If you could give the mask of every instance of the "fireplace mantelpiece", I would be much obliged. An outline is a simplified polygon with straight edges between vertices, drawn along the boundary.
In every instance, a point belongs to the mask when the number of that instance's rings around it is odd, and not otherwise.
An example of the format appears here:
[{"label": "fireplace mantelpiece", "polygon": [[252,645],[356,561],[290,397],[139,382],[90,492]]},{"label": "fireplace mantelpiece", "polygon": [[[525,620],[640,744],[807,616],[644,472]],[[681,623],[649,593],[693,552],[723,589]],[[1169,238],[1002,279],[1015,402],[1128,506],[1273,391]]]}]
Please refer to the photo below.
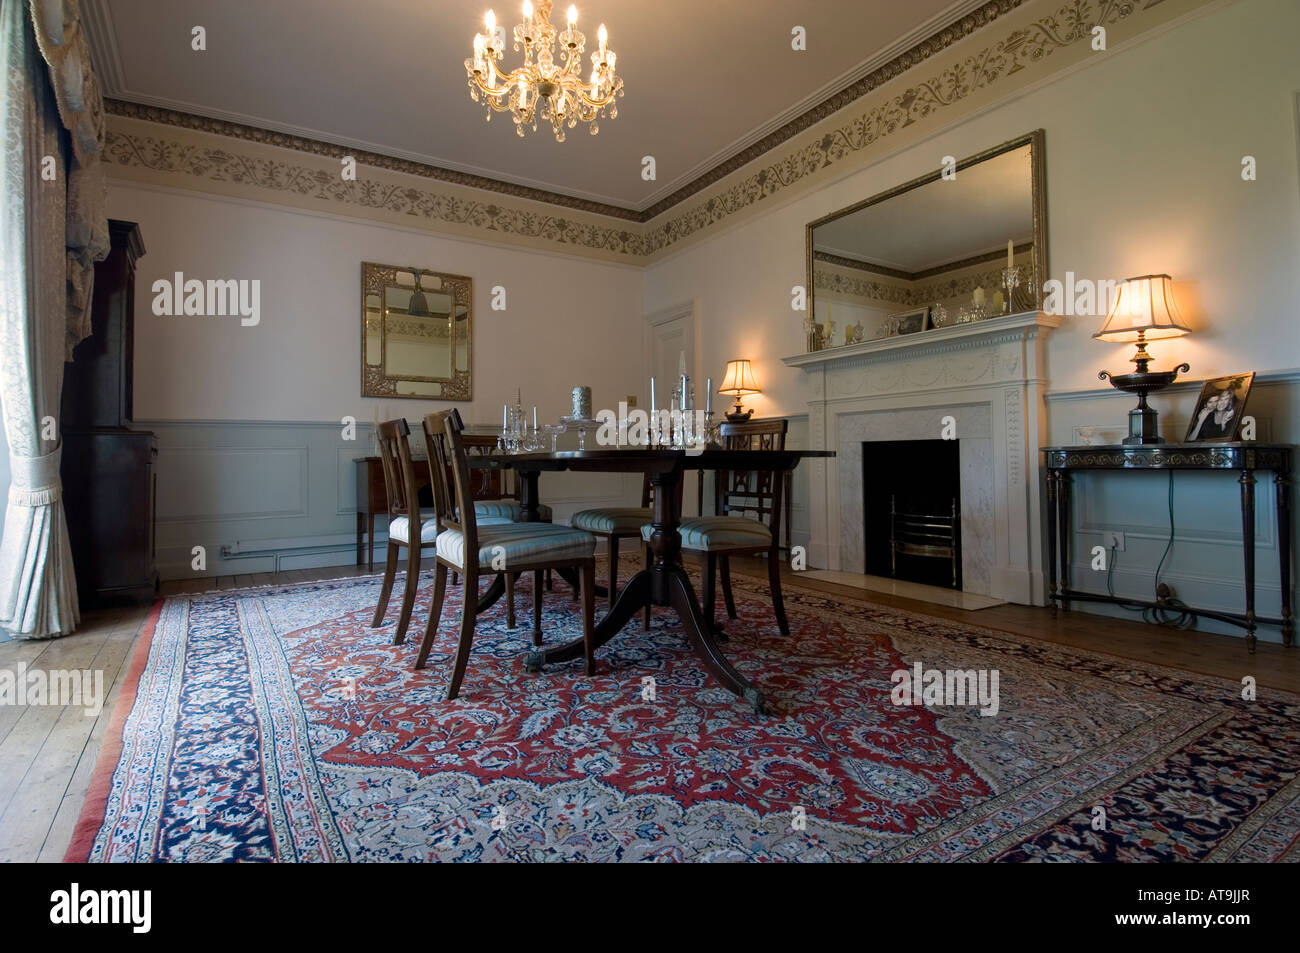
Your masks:
[{"label": "fireplace mantelpiece", "polygon": [[810,564],[852,572],[861,560],[861,447],[862,441],[939,438],[944,418],[953,416],[959,440],[968,441],[962,458],[963,538],[986,540],[983,556],[972,550],[969,575],[964,578],[964,589],[1023,604],[1045,605],[1045,593],[1038,448],[1046,442],[1044,337],[1063,319],[1041,312],[1026,312],[904,336],[892,337],[785,358],[783,363],[805,369],[809,390],[809,448],[836,451],[835,459],[811,461]]}]

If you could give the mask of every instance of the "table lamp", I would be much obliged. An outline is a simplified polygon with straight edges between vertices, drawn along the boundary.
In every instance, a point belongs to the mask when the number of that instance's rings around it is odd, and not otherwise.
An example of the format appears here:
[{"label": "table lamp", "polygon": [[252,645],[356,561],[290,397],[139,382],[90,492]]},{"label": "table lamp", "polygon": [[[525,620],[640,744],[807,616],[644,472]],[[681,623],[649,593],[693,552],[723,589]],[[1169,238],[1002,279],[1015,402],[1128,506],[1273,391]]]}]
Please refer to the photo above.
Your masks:
[{"label": "table lamp", "polygon": [[1170,371],[1156,372],[1147,370],[1151,358],[1146,349],[1146,341],[1180,336],[1190,331],[1179,312],[1174,299],[1172,278],[1168,275],[1161,274],[1129,278],[1122,283],[1105,323],[1092,337],[1104,340],[1137,343],[1137,350],[1131,361],[1138,366],[1135,372],[1122,375],[1101,371],[1098,376],[1120,390],[1140,395],[1138,404],[1129,414],[1129,435],[1122,441],[1125,445],[1162,443],[1157,426],[1157,412],[1146,404],[1148,393],[1164,388],[1176,380],[1179,372],[1188,372],[1191,366],[1184,362]]},{"label": "table lamp", "polygon": [[752,416],[753,410],[744,411],[740,397],[761,392],[751,368],[750,359],[728,361],[722,385],[717,393],[736,398],[736,405],[734,410],[726,415],[728,421],[739,422],[748,420]]}]

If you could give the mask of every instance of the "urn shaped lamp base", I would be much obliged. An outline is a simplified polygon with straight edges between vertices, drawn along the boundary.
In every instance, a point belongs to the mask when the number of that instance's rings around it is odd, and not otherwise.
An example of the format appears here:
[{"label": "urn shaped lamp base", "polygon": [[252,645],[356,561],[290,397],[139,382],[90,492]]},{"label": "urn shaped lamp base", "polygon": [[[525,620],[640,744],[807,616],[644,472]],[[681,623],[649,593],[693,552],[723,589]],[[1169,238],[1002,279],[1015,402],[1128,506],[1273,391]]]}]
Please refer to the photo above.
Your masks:
[{"label": "urn shaped lamp base", "polygon": [[736,423],[748,421],[752,416],[753,410],[744,410],[741,402],[738,398],[734,409],[726,414],[726,420],[730,422]]},{"label": "urn shaped lamp base", "polygon": [[1108,380],[1117,389],[1139,395],[1138,405],[1128,413],[1128,436],[1121,441],[1125,445],[1157,444],[1165,442],[1158,432],[1158,412],[1147,404],[1147,394],[1163,389],[1173,383],[1180,372],[1187,373],[1191,366],[1184,362],[1170,371],[1154,372],[1147,370],[1150,359],[1143,340],[1139,340],[1137,353],[1132,360],[1138,368],[1136,372],[1123,375],[1113,375],[1106,371],[1099,372],[1099,379]]}]

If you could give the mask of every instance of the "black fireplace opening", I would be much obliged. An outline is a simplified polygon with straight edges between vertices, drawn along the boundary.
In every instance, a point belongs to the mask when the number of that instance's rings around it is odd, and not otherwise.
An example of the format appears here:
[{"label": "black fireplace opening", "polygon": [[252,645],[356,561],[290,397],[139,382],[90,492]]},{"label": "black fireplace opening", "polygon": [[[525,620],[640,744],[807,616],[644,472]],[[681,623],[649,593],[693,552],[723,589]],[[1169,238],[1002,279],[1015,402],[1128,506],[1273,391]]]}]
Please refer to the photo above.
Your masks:
[{"label": "black fireplace opening", "polygon": [[866,574],[961,590],[960,489],[959,440],[924,440],[864,442],[862,446],[865,568]]}]

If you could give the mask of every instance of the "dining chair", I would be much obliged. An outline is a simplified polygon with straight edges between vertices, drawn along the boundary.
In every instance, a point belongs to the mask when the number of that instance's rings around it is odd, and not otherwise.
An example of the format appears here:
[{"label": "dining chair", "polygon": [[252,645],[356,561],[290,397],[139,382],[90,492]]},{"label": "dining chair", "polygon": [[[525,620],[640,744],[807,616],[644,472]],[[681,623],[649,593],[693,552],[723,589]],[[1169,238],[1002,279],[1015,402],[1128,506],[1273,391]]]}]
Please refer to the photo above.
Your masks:
[{"label": "dining chair", "polygon": [[[717,470],[714,479],[715,515],[682,519],[679,528],[683,551],[699,554],[704,560],[704,590],[703,607],[706,618],[713,624],[717,579],[719,574],[728,618],[737,618],[730,576],[730,558],[734,556],[767,555],[769,585],[778,626],[782,634],[789,635],[780,578],[779,530],[786,486],[785,471],[743,470]],[[788,426],[787,419],[772,419],[722,423],[719,438],[725,450],[784,450]],[[646,523],[641,529],[642,539],[648,545],[654,526]],[[648,611],[643,623],[648,626]]]},{"label": "dining chair", "polygon": [[570,525],[588,532],[607,543],[609,558],[608,604],[612,609],[617,595],[619,544],[622,539],[640,539],[641,527],[653,517],[653,490],[649,474],[643,476],[640,507],[605,507],[582,510],[574,513],[570,520]]},{"label": "dining chair", "polygon": [[[508,476],[512,470],[480,469],[471,470],[471,493],[479,525],[508,522],[519,522],[524,519],[517,481],[513,491],[506,487]],[[466,434],[462,435],[467,454],[489,455],[498,449],[498,437],[493,434]],[[506,590],[508,625],[511,629],[515,626],[515,609],[513,577],[507,577]],[[551,523],[553,518],[551,507],[539,503],[539,514],[542,522]],[[550,570],[546,574],[546,589],[553,589]],[[452,573],[451,582],[454,586],[458,583],[458,574]]]},{"label": "dining chair", "polygon": [[508,580],[514,573],[533,572],[535,596],[533,608],[534,644],[540,644],[543,572],[549,568],[576,568],[579,572],[586,675],[595,674],[593,639],[595,538],[587,532],[543,522],[479,523],[470,491],[471,481],[459,410],[431,413],[424,418],[437,531],[435,539],[436,556],[433,601],[414,669],[425,667],[439,625],[449,571],[461,574],[464,582],[458,648],[446,699],[456,699],[466,669],[478,613],[477,594],[479,576],[504,571]]},{"label": "dining chair", "polygon": [[388,501],[389,518],[386,565],[381,591],[371,627],[379,627],[383,624],[395,579],[400,548],[407,549],[406,570],[401,608],[393,643],[398,646],[404,642],[418,586],[422,547],[433,545],[436,534],[436,522],[430,518],[433,513],[421,513],[409,439],[410,429],[405,419],[400,418],[380,423],[378,429],[379,449]]}]

